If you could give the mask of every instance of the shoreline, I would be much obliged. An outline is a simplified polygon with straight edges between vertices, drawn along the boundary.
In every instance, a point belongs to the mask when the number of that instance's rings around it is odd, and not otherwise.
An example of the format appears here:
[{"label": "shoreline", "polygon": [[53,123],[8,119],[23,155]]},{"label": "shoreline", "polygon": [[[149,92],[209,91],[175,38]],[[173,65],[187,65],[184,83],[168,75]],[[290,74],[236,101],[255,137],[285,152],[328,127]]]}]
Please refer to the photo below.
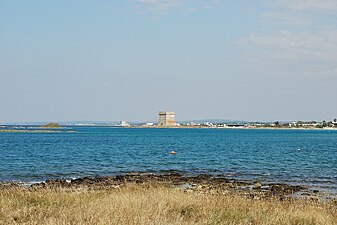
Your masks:
[{"label": "shoreline", "polygon": [[247,196],[253,199],[277,199],[281,200],[288,199],[301,199],[320,200],[325,201],[330,199],[337,201],[337,193],[328,192],[316,187],[312,187],[304,185],[294,185],[281,182],[268,182],[256,180],[241,180],[217,175],[213,176],[209,174],[202,174],[187,176],[177,172],[163,173],[131,172],[126,174],[110,176],[86,177],[76,178],[71,180],[61,179],[51,179],[40,182],[3,181],[0,181],[0,189],[16,188],[33,190],[48,189],[77,189],[100,190],[106,190],[125,187],[131,185],[136,185],[159,184],[179,189],[185,192],[190,193],[219,194],[224,194],[234,196]]},{"label": "shoreline", "polygon": [[32,130],[26,130],[20,129],[12,130],[14,129],[8,130],[0,129],[0,133],[70,133],[75,132],[77,131],[67,130],[56,130],[57,128],[54,130],[55,129],[51,129],[41,128],[42,129]]},{"label": "shoreline", "polygon": [[0,133],[59,133],[64,131],[48,130],[0,130]]}]

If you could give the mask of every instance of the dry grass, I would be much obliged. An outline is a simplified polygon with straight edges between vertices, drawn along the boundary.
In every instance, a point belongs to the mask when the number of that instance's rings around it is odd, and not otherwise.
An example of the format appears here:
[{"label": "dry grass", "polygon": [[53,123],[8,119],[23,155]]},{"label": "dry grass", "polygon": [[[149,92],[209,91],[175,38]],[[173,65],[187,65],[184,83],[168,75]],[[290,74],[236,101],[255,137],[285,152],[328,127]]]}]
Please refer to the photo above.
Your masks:
[{"label": "dry grass", "polygon": [[284,202],[276,200],[253,200],[238,196],[222,196],[188,193],[170,187],[154,185],[139,186],[131,185],[124,188],[112,190],[97,190],[91,191],[78,189],[74,190],[67,189],[61,190],[43,190],[31,191],[24,189],[6,189],[0,190],[0,224],[180,224],[280,224],[337,224],[337,213],[335,208],[326,204],[300,201]]}]

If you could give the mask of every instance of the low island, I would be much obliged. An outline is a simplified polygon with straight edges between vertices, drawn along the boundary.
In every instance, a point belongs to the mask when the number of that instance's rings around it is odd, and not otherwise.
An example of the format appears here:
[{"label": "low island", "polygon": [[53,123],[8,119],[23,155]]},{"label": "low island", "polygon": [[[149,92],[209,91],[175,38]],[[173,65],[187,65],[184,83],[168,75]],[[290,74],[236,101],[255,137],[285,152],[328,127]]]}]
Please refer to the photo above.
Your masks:
[{"label": "low island", "polygon": [[43,125],[40,127],[45,128],[60,128],[61,127],[60,124],[56,123],[50,123]]},{"label": "low island", "polygon": [[38,126],[4,126],[0,129],[0,133],[45,133],[64,132],[76,132],[73,130],[67,130],[63,129],[60,124],[56,123],[49,123],[44,125]]}]

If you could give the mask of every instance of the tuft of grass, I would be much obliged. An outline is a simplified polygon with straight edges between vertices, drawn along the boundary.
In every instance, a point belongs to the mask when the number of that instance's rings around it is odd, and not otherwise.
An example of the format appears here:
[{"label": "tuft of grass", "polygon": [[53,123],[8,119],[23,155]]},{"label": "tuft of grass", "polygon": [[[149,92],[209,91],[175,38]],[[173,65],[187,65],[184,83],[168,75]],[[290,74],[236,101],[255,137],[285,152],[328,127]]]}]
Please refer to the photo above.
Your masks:
[{"label": "tuft of grass", "polygon": [[260,200],[249,199],[239,196],[212,195],[196,193],[186,193],[178,189],[164,185],[129,185],[123,188],[107,190],[63,189],[52,190],[48,189],[37,190],[21,189],[0,189],[0,224],[122,224],[222,224],[297,224],[337,224],[337,214],[336,205],[301,200],[283,201],[270,199]]}]

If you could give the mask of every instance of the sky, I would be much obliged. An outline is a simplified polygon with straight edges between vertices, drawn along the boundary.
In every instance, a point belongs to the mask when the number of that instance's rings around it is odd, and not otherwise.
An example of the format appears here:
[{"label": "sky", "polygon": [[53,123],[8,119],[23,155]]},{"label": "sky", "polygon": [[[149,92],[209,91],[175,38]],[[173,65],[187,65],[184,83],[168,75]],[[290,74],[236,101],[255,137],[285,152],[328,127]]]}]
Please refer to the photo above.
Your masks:
[{"label": "sky", "polygon": [[0,123],[50,121],[155,121],[159,110],[176,111],[176,120],[211,119],[227,119],[252,121],[333,120],[337,115],[337,0],[238,0],[234,1],[208,0],[33,0],[0,0]]}]

